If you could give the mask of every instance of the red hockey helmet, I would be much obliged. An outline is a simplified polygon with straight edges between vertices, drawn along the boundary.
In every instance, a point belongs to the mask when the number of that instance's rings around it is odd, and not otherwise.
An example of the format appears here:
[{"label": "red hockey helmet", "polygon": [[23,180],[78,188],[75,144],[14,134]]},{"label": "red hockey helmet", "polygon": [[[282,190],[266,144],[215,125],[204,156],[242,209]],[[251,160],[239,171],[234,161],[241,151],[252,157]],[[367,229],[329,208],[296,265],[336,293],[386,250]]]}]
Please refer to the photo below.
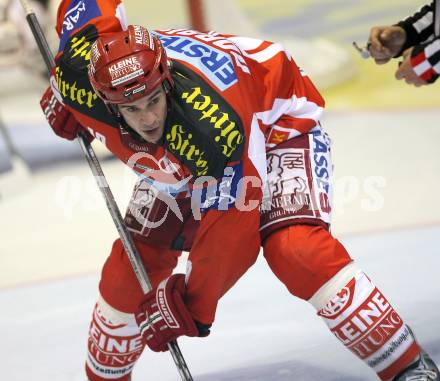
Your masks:
[{"label": "red hockey helmet", "polygon": [[157,36],[153,36],[145,27],[137,25],[129,25],[127,30],[102,36],[95,41],[91,48],[91,58],[88,73],[90,82],[96,92],[105,103],[118,104],[132,102],[149,94],[164,82],[167,90],[174,85],[168,68],[166,52]]}]

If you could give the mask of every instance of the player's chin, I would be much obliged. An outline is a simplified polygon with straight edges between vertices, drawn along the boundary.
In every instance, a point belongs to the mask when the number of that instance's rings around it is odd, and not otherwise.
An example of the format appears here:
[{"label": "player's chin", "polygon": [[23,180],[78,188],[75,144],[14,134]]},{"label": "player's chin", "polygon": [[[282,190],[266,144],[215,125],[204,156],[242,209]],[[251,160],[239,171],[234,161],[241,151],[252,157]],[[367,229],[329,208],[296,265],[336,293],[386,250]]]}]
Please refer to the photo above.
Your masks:
[{"label": "player's chin", "polygon": [[159,127],[146,131],[142,131],[142,137],[147,141],[151,143],[157,143],[161,137],[162,133],[160,128]]}]

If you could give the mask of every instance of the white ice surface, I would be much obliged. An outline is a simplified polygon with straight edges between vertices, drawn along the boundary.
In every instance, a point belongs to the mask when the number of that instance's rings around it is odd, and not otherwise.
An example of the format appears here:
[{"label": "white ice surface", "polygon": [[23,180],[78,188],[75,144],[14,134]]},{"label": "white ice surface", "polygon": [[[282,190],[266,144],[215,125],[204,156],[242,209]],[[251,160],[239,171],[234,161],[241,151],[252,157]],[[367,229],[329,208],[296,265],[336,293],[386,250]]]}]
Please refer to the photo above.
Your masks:
[{"label": "white ice surface", "polygon": [[[305,302],[292,298],[270,272],[262,256],[256,264],[220,303],[216,320],[211,336],[205,339],[180,339],[180,346],[196,380],[204,381],[237,380],[250,381],[285,380],[324,381],[347,381],[376,380],[375,375],[342,346],[328,331],[324,324],[315,314],[314,309]],[[66,280],[0,291],[0,326],[2,370],[2,379],[10,381],[45,381],[49,380],[66,381],[84,380],[82,371],[89,318],[95,299],[97,276],[86,276]],[[440,227],[427,228],[353,237],[343,241],[355,256],[358,263],[378,285],[407,322],[411,324],[423,346],[428,350],[436,361],[440,361],[440,293],[438,248],[440,241]],[[158,354],[145,351],[134,371],[134,381],[149,380],[159,381],[178,380],[177,372],[168,353]]]}]

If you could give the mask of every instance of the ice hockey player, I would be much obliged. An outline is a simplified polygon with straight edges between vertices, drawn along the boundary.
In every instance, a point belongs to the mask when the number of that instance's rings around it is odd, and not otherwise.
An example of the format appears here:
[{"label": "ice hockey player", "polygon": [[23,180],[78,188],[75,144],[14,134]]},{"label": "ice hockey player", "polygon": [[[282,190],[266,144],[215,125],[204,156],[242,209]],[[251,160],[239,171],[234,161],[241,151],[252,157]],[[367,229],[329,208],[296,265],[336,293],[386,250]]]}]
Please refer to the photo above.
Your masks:
[{"label": "ice hockey player", "polygon": [[[51,126],[58,135],[71,140],[81,130],[98,139],[116,156],[140,174],[141,181],[135,189],[126,219],[153,285],[153,291],[143,295],[119,239],[115,243],[102,271],[98,299],[90,326],[86,372],[90,381],[127,380],[145,345],[155,351],[165,351],[167,342],[181,336],[207,336],[214,321],[218,301],[256,260],[261,246],[269,266],[293,295],[311,303],[336,337],[347,348],[374,369],[381,380],[439,380],[438,370],[427,354],[422,350],[408,327],[383,294],[356,265],[344,248],[329,232],[332,193],[330,143],[319,122],[325,103],[308,77],[296,65],[290,54],[278,44],[249,38],[179,29],[153,31],[134,25],[125,26],[122,5],[116,0],[80,1],[62,1],[58,13],[57,28],[61,43],[51,86],[42,97],[41,104]],[[186,275],[171,274],[182,249],[190,250]]]}]

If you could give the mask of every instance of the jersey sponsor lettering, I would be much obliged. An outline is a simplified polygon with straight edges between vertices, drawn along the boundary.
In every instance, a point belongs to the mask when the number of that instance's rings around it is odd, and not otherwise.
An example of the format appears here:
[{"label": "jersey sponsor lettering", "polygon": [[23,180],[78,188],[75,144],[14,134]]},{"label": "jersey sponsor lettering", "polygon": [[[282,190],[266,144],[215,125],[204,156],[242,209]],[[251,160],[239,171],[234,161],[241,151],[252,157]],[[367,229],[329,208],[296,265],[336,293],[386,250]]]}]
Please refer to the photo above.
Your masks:
[{"label": "jersey sponsor lettering", "polygon": [[86,75],[80,75],[68,65],[61,63],[55,70],[55,78],[59,92],[65,104],[80,112],[112,126],[116,127],[117,125],[116,121],[112,118],[103,102],[94,91],[90,84]]},{"label": "jersey sponsor lettering", "polygon": [[78,56],[83,58],[86,62],[90,61],[90,48],[91,42],[87,41],[85,36],[80,37],[80,38],[75,36],[72,39],[71,49],[73,50],[71,57],[72,58],[74,58]]},{"label": "jersey sponsor lettering", "polygon": [[321,132],[323,131],[312,132],[313,138],[313,148],[314,154],[313,158],[315,175],[317,176],[317,181],[319,188],[324,190],[327,193],[329,193],[330,183],[330,172],[329,168],[330,164],[328,157],[329,149],[330,144],[326,135]]},{"label": "jersey sponsor lettering", "polygon": [[66,43],[72,32],[88,23],[90,20],[101,15],[102,14],[97,4],[96,0],[72,0],[70,5],[64,16],[61,33],[60,47],[60,51],[64,49]]},{"label": "jersey sponsor lettering", "polygon": [[64,101],[69,100],[70,102],[65,103],[75,103],[81,106],[85,106],[90,109],[93,108],[98,97],[94,91],[90,88],[80,87],[78,86],[77,81],[70,82],[63,77],[63,72],[60,67],[56,67],[55,76],[59,91],[62,96]]},{"label": "jersey sponsor lettering", "polygon": [[[358,305],[354,310],[344,314],[343,318],[339,324],[331,329],[334,335],[351,351],[357,356],[365,361],[372,367],[381,367],[382,362],[386,362],[393,352],[404,350],[410,345],[413,340],[399,315],[393,308],[379,290],[376,287],[366,298],[363,302],[354,299],[353,304]],[[358,295],[361,296],[362,292]]]},{"label": "jersey sponsor lettering", "polygon": [[119,337],[115,335],[108,334],[99,328],[96,323],[91,325],[90,330],[90,337],[94,339],[93,342],[99,349],[108,353],[113,353],[114,355],[123,354],[128,354],[132,352],[136,352],[142,348],[142,344],[141,340],[138,335],[130,337]]},{"label": "jersey sponsor lettering", "polygon": [[91,54],[91,48],[93,44],[97,37],[97,30],[93,25],[89,25],[77,33],[72,36],[66,43],[64,49],[63,55],[61,61],[65,63],[79,71],[83,72],[87,75],[86,69],[90,62]]},{"label": "jersey sponsor lettering", "polygon": [[107,374],[107,370],[111,370],[124,373],[129,371],[134,362],[138,359],[142,352],[143,345],[141,336],[130,327],[123,323],[115,324],[103,316],[98,306],[96,306],[94,312],[92,321],[89,331],[88,347],[89,357],[88,362],[95,369]]},{"label": "jersey sponsor lettering", "polygon": [[197,176],[202,176],[207,174],[209,169],[207,161],[203,159],[205,151],[201,150],[198,146],[192,143],[193,134],[185,130],[182,125],[172,125],[170,132],[166,134],[166,139],[168,143],[168,146],[173,153],[177,153],[180,157],[184,157],[187,161],[194,162],[195,167]]},{"label": "jersey sponsor lettering", "polygon": [[206,120],[218,131],[218,135],[214,137],[215,142],[219,143],[222,149],[223,155],[230,158],[232,154],[243,141],[244,139],[243,135],[234,121],[230,121],[228,113],[222,112],[219,105],[213,102],[212,98],[210,96],[202,94],[202,91],[200,87],[193,87],[190,92],[184,92],[181,97],[185,100],[186,103],[191,105],[194,110],[200,111],[200,116],[199,121]]},{"label": "jersey sponsor lettering", "polygon": [[[92,46],[98,35],[96,28],[92,25],[88,25],[76,34],[72,35],[70,39],[66,42],[61,60],[60,61],[75,69],[83,75],[87,76],[87,67],[90,62]],[[94,55],[100,54],[95,50]]]},{"label": "jersey sponsor lettering", "polygon": [[[351,351],[358,357],[362,359],[378,373],[384,371],[395,364],[397,359],[409,349],[412,345],[416,345],[413,338],[401,318],[381,292],[374,286],[365,273],[360,272],[331,299],[327,305],[318,312],[335,336]],[[387,377],[381,377],[381,379],[390,379]],[[418,350],[414,346],[412,350]]]},{"label": "jersey sponsor lettering", "polygon": [[244,128],[240,117],[230,105],[202,78],[182,64],[174,62],[172,75],[175,83],[173,100],[167,116],[164,139],[164,146],[196,176],[211,176],[219,180],[223,175],[223,171],[229,162],[235,162],[240,160],[244,147]]},{"label": "jersey sponsor lettering", "polygon": [[392,308],[379,290],[375,289],[375,291],[367,298],[365,302],[360,305],[348,318],[343,320],[340,324],[332,329],[332,331],[345,345],[353,343],[356,340],[361,337],[362,334],[372,329],[375,325],[380,324],[389,313],[392,312]]},{"label": "jersey sponsor lettering", "polygon": [[202,71],[214,85],[222,91],[226,90],[237,82],[237,77],[231,56],[228,54],[207,44],[188,37],[180,36],[169,36],[158,34],[159,37],[169,57],[175,59],[183,60]]},{"label": "jersey sponsor lettering", "polygon": [[387,316],[376,326],[371,330],[369,334],[362,338],[352,345],[349,349],[359,357],[363,359],[371,356],[387,343],[388,340],[402,327],[403,323],[402,319],[395,310],[391,310]]},{"label": "jersey sponsor lettering", "polygon": [[330,148],[331,142],[327,134],[320,129],[311,132],[313,148],[313,157],[312,164],[314,176],[319,193],[318,201],[322,212],[328,214],[331,212],[331,200],[332,194],[331,190],[332,168],[330,152]]},{"label": "jersey sponsor lettering", "polygon": [[185,29],[169,29],[160,31],[161,33],[169,35],[175,35],[175,34],[183,36],[190,37],[203,43],[207,43],[223,50],[226,50],[231,56],[237,68],[239,68],[243,73],[250,74],[250,70],[243,56],[243,54],[239,47],[232,41],[217,34],[211,34],[201,33],[197,31]]},{"label": "jersey sponsor lettering", "polygon": [[354,353],[360,356],[365,359],[366,359],[368,355],[367,364],[373,368],[379,367],[383,368],[383,364],[389,360],[396,352],[401,351],[402,348],[408,348],[412,345],[416,344],[412,335],[410,331],[406,325],[403,325],[401,329],[399,330],[397,335],[393,336],[383,347],[381,351],[378,350],[376,356],[369,356],[369,352],[372,352],[371,347],[367,349],[369,351],[364,353],[356,351]]}]

